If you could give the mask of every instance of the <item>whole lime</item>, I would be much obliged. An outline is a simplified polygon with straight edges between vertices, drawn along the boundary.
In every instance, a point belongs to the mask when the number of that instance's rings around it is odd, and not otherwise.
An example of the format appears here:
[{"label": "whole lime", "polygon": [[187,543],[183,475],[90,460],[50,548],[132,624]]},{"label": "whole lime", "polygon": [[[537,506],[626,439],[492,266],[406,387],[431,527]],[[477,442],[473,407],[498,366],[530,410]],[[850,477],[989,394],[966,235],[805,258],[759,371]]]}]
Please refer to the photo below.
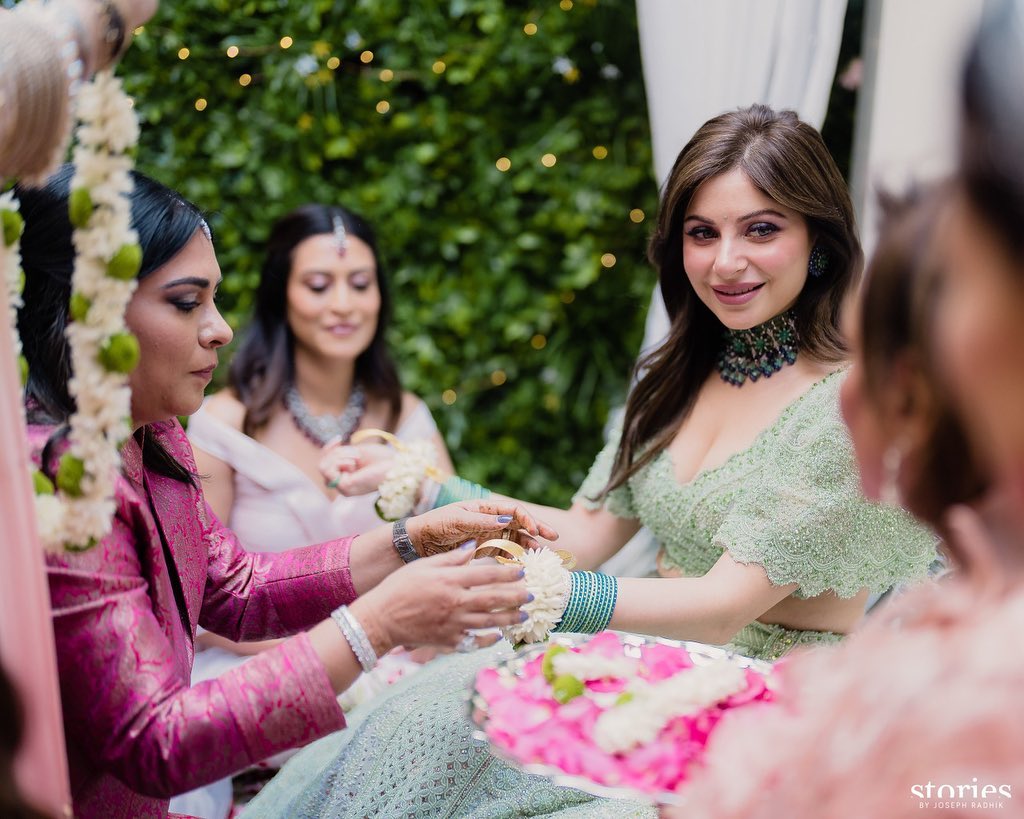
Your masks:
[{"label": "whole lime", "polygon": [[55,488],[53,482],[44,474],[39,470],[34,470],[32,474],[33,486],[35,494],[40,495],[51,495],[55,493]]},{"label": "whole lime", "polygon": [[118,249],[108,263],[107,268],[107,274],[113,278],[124,281],[131,280],[137,275],[141,265],[142,257],[141,247],[137,243],[123,245]]},{"label": "whole lime", "polygon": [[544,654],[542,662],[542,674],[549,683],[553,683],[556,675],[553,664],[553,659],[560,654],[567,652],[568,650],[565,646],[557,644],[553,644],[547,648]]},{"label": "whole lime", "polygon": [[22,233],[24,223],[22,218],[18,212],[9,209],[0,210],[0,223],[2,223],[3,241],[6,246],[11,246],[19,239]]},{"label": "whole lime", "polygon": [[56,486],[67,495],[77,497],[82,495],[81,482],[85,472],[84,463],[81,459],[70,454],[66,454],[61,457],[56,474]]},{"label": "whole lime", "polygon": [[72,224],[75,228],[82,228],[86,226],[94,210],[94,205],[89,190],[85,188],[77,188],[71,191],[69,199],[69,217]]},{"label": "whole lime", "polygon": [[132,333],[123,332],[112,335],[101,348],[98,355],[99,361],[108,371],[126,374],[131,372],[139,362],[140,352],[138,341]]},{"label": "whole lime", "polygon": [[554,698],[560,703],[564,704],[581,695],[584,690],[584,683],[578,678],[569,674],[564,674],[556,677],[552,684],[553,694]]}]

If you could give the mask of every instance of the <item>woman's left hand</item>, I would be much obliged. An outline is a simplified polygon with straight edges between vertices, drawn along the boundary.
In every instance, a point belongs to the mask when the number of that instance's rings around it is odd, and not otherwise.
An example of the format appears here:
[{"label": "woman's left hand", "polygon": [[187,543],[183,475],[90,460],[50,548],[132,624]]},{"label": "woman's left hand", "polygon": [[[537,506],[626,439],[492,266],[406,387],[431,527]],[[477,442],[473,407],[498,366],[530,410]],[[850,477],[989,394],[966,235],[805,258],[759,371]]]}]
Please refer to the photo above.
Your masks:
[{"label": "woman's left hand", "polygon": [[332,441],[324,446],[318,467],[327,485],[345,496],[356,496],[376,492],[394,463],[397,452],[392,448],[382,444],[361,444],[357,445],[345,444],[340,441]]},{"label": "woman's left hand", "polygon": [[557,531],[528,514],[524,507],[512,500],[481,499],[453,503],[407,519],[406,529],[413,546],[422,557],[448,551],[471,539],[483,542],[488,539],[501,537],[508,530],[505,536],[527,548],[535,548],[540,545],[534,538],[539,536],[547,540],[558,539]]}]

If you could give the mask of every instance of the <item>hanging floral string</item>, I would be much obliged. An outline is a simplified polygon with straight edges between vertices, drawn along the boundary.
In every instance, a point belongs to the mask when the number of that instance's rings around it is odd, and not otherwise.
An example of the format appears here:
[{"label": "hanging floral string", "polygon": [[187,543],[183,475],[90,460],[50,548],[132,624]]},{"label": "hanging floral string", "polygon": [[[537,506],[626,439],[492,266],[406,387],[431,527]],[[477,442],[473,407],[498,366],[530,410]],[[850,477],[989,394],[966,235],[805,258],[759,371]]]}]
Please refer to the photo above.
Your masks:
[{"label": "hanging floral string", "polygon": [[18,362],[23,385],[27,376],[27,363],[21,354],[22,350],[20,338],[17,327],[17,312],[22,305],[22,295],[24,284],[24,275],[21,268],[20,237],[23,231],[23,221],[18,211],[18,202],[11,190],[0,195],[0,240],[3,244],[5,281],[7,291],[12,350]]},{"label": "hanging floral string", "polygon": [[[138,343],[124,324],[125,309],[135,288],[141,256],[130,213],[132,153],[138,139],[138,125],[131,100],[111,72],[103,72],[82,88],[77,101],[78,122],[69,207],[76,253],[67,331],[73,370],[68,389],[77,406],[69,422],[69,447],[59,460],[54,483],[39,471],[33,474],[40,539],[48,549],[83,549],[92,547],[110,532],[114,511],[114,484],[120,465],[120,449],[130,432],[130,391],[127,378],[139,359]],[[8,193],[1,199],[8,288],[16,352],[20,354],[20,342],[17,338],[16,309],[21,302],[22,278],[18,241],[23,226],[14,199]],[[28,368],[20,358],[23,381]]]}]

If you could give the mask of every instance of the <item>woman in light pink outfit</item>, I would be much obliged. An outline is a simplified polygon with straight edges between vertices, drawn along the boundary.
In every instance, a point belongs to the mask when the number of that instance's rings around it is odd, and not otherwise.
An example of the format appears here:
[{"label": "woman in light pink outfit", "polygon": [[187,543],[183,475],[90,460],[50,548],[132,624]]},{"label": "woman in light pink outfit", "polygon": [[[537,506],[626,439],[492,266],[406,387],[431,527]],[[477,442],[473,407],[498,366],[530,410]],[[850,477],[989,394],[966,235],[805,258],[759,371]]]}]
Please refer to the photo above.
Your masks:
[{"label": "woman in light pink outfit", "polygon": [[[385,336],[391,311],[391,284],[380,258],[375,231],[362,217],[339,205],[306,204],[281,217],[271,226],[249,326],[230,363],[227,388],[211,395],[189,420],[188,433],[210,507],[237,535],[246,549],[275,553],[304,544],[371,529],[382,522],[375,508],[377,493],[350,494],[347,473],[336,471],[324,479],[318,468],[328,442],[342,448],[357,429],[382,428],[406,443],[430,440],[441,468],[453,471],[445,444],[425,402],[403,388]],[[273,645],[273,641],[237,643],[207,631],[200,631],[192,676],[195,683],[218,675]],[[339,699],[346,714],[401,677],[420,668],[424,650],[415,653],[396,650],[348,689]],[[215,819],[229,815],[232,785],[225,780],[171,802],[171,810]],[[334,464],[342,453],[332,448]],[[268,764],[281,764],[283,754]]]},{"label": "woman in light pink outfit", "polygon": [[[397,645],[465,643],[467,630],[521,621],[527,594],[516,567],[470,566],[471,549],[454,549],[461,542],[518,525],[530,533],[548,532],[510,502],[479,502],[454,505],[408,520],[408,541],[395,540],[390,526],[278,554],[248,553],[211,511],[200,488],[191,449],[176,417],[197,410],[222,346],[232,335],[213,303],[220,273],[205,223],[196,208],[154,181],[137,174],[132,199],[133,223],[144,251],[138,285],[125,317],[140,346],[140,362],[131,375],[133,434],[123,448],[112,533],[90,549],[46,556],[75,816],[165,817],[168,797],[230,774],[280,750],[308,742],[346,724],[335,697],[378,657]],[[63,427],[75,406],[68,391],[69,357],[65,338],[73,254],[68,213],[69,167],[42,189],[18,191],[25,228],[21,244],[26,286],[18,323],[30,372],[26,389],[30,445],[39,467],[52,476],[64,443]],[[243,666],[189,688],[198,625],[235,640],[290,637]]]},{"label": "woman in light pink outfit", "polygon": [[[921,816],[923,810],[941,810],[943,815],[974,816],[987,809],[1020,816],[1024,797],[1024,737],[1019,718],[1024,671],[1018,648],[1024,629],[1024,323],[1024,110],[1019,101],[1024,81],[1024,11],[1019,3],[995,3],[969,56],[965,74],[961,168],[952,193],[890,223],[859,306],[858,379],[849,381],[845,411],[857,446],[865,492],[882,488],[946,534],[948,551],[958,569],[950,579],[900,598],[839,650],[797,658],[785,671],[781,707],[740,716],[724,727],[710,747],[704,770],[695,774],[685,809],[665,815],[730,817],[805,816]],[[944,384],[957,417],[963,418],[969,449],[962,446],[954,423],[922,437],[923,419],[942,417]],[[905,341],[892,338],[894,310],[904,309]],[[902,303],[892,300],[898,272],[904,276]],[[982,475],[991,475],[991,487],[981,497]]]}]

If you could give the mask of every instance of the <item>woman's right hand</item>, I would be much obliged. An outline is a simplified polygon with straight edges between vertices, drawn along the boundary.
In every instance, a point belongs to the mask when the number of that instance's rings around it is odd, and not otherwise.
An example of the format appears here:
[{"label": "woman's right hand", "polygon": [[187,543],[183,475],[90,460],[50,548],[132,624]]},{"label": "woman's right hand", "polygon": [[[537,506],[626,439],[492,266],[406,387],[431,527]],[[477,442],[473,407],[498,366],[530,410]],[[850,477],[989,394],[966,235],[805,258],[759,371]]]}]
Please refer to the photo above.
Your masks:
[{"label": "woman's right hand", "polygon": [[398,645],[410,646],[433,645],[455,648],[469,630],[500,627],[524,622],[525,616],[520,607],[530,600],[520,566],[483,563],[472,564],[473,548],[467,547],[414,561],[391,574],[370,591],[356,599],[349,607],[365,630],[379,657]]},{"label": "woman's right hand", "polygon": [[534,548],[539,545],[536,536],[551,541],[558,539],[558,533],[545,523],[535,518],[517,501],[500,498],[486,498],[455,502],[407,519],[406,526],[410,540],[419,555],[426,556],[455,549],[462,543],[471,538],[481,542],[507,534],[511,540],[526,548]]}]

